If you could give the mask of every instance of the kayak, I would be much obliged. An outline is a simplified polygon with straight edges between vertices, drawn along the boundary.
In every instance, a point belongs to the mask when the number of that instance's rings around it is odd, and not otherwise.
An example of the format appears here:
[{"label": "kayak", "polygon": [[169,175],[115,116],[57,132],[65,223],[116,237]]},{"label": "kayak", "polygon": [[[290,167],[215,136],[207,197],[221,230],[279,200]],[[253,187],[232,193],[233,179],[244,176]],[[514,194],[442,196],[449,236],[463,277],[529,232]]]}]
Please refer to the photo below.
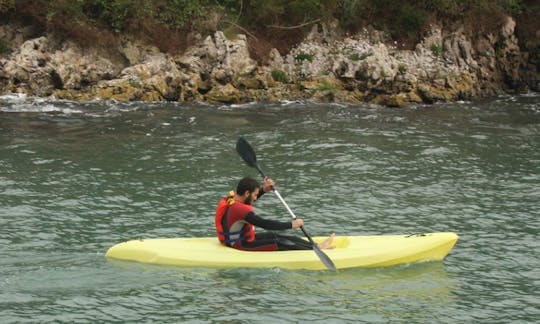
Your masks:
[{"label": "kayak", "polygon": [[[113,259],[132,261],[155,264],[194,267],[233,268],[247,267],[256,268],[272,268],[322,270],[327,269],[313,250],[279,251],[264,252],[260,251],[243,251],[224,246],[219,243],[216,237],[203,237],[199,238],[163,238],[132,240],[116,244],[107,251],[106,257]],[[334,249],[327,249],[323,250],[334,263],[337,269],[385,267],[418,262],[443,260],[450,252],[458,239],[458,235],[450,232],[408,235],[347,236],[336,236],[333,241]],[[323,241],[326,237],[313,237],[315,242]]]}]

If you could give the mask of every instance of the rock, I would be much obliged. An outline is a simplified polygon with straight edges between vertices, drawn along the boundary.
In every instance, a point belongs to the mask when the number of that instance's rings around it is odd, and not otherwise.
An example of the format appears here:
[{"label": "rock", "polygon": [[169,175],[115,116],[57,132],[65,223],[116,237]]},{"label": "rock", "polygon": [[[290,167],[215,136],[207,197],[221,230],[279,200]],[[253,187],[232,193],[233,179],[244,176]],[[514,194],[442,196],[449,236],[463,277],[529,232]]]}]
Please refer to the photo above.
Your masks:
[{"label": "rock", "polygon": [[270,51],[269,56],[269,64],[272,68],[277,69],[283,69],[283,65],[284,61],[283,58],[279,52],[276,48],[272,48]]},{"label": "rock", "polygon": [[229,40],[224,36],[223,32],[215,32],[215,42],[218,49],[218,60],[221,64],[221,68],[225,70],[227,74],[239,76],[247,75],[253,73],[257,67],[257,62],[250,58],[246,36],[244,35],[237,35],[236,39]]},{"label": "rock", "polygon": [[515,20],[511,17],[507,16],[504,20],[503,26],[501,28],[501,36],[505,39],[510,39],[515,37],[514,34],[516,24]]},{"label": "rock", "polygon": [[503,25],[500,31],[500,38],[496,45],[496,52],[498,49],[498,62],[501,68],[501,76],[500,81],[506,90],[519,89],[526,83],[520,78],[520,66],[524,66],[527,63],[522,59],[524,58],[521,54],[519,44],[514,32],[516,25],[514,19],[510,17],[506,17]]},{"label": "rock", "polygon": [[12,54],[11,59],[5,63],[5,72],[9,80],[7,87],[11,92],[22,92],[42,96],[50,95],[56,89],[71,89],[80,90],[115,73],[113,64],[93,53],[84,53],[77,45],[67,42],[61,49],[55,49],[47,37],[41,37],[24,42],[19,49]]},{"label": "rock", "polygon": [[49,96],[53,89],[50,76],[53,69],[48,63],[50,60],[50,56],[48,52],[48,39],[44,37],[33,39],[25,42],[13,53],[11,57],[4,65],[4,69],[5,73],[8,77],[8,81],[6,87],[8,91],[13,92],[35,94],[39,96]]},{"label": "rock", "polygon": [[216,102],[228,104],[238,103],[241,102],[242,95],[239,90],[234,87],[232,84],[227,84],[222,86],[220,85],[213,87],[206,95],[206,99],[212,102]]},{"label": "rock", "polygon": [[[158,101],[164,100],[171,101],[177,101],[181,96],[180,90],[181,86],[182,74],[178,69],[173,59],[167,55],[162,53],[151,55],[147,55],[144,61],[140,63],[124,69],[120,74],[120,79],[103,82],[100,87],[104,89],[108,88],[107,84],[116,90],[115,95],[125,91],[127,95],[114,99],[121,100],[139,100]],[[102,95],[105,92],[101,91]]]},{"label": "rock", "polygon": [[455,64],[464,69],[470,68],[473,69],[477,68],[478,64],[473,57],[473,50],[471,44],[461,32],[456,32],[445,38],[443,48],[443,57],[448,61]]},{"label": "rock", "polygon": [[54,52],[50,58],[50,65],[58,76],[64,88],[80,90],[118,73],[118,69],[108,60],[99,56],[95,53],[85,53],[76,45],[68,42],[63,48]]},{"label": "rock", "polygon": [[32,33],[32,28],[28,26],[23,26],[7,24],[5,25],[0,25],[0,39],[8,48],[9,46],[9,51],[13,51],[20,47],[30,36]]},{"label": "rock", "polygon": [[158,48],[154,46],[146,45],[141,44],[141,43],[124,38],[121,41],[118,49],[121,54],[125,57],[129,65],[131,66],[142,63],[149,57],[159,54],[160,52]]},{"label": "rock", "polygon": [[257,76],[252,77],[240,76],[234,81],[233,85],[235,88],[244,90],[245,89],[266,89],[267,87],[264,78]]},{"label": "rock", "polygon": [[372,100],[371,102],[377,105],[390,107],[397,108],[404,108],[412,106],[418,104],[425,103],[425,100],[420,97],[416,92],[411,92],[407,93],[401,93],[386,95],[379,95]]}]

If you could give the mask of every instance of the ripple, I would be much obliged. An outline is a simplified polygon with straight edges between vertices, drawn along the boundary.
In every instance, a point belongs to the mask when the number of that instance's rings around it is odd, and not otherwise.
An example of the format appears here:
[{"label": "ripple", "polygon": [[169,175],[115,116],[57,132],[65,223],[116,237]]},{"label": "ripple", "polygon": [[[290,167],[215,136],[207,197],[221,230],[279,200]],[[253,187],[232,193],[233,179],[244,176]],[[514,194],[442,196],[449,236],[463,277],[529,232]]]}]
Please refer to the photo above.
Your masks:
[{"label": "ripple", "polygon": [[449,148],[443,147],[437,147],[433,148],[429,148],[425,149],[420,153],[423,155],[444,155],[448,154],[452,152]]}]

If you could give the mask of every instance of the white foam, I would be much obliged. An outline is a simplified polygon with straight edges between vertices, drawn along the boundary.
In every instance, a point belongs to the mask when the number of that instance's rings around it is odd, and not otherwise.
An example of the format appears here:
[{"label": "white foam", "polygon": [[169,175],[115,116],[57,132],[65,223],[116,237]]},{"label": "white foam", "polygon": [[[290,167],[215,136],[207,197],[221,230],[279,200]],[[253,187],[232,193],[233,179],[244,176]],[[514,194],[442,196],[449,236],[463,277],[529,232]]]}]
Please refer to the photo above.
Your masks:
[{"label": "white foam", "polygon": [[18,103],[26,101],[28,96],[26,94],[20,93],[16,93],[14,94],[9,94],[0,96],[0,101],[4,101],[8,103]]},{"label": "white foam", "polygon": [[41,105],[43,104],[36,105],[33,103],[17,103],[17,104],[5,106],[0,107],[0,111],[10,113],[51,113],[74,114],[78,114],[83,113],[81,110],[64,107],[60,107],[52,103]]}]

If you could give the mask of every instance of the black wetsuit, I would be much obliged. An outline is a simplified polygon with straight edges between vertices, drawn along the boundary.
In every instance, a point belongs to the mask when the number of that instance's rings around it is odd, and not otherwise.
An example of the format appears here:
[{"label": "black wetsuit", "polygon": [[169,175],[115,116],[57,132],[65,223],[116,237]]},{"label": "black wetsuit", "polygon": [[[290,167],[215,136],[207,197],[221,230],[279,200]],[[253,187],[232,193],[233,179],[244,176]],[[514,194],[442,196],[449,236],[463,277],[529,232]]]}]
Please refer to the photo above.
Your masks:
[{"label": "black wetsuit", "polygon": [[299,237],[272,232],[271,231],[277,231],[291,229],[293,224],[290,222],[283,222],[272,220],[264,219],[257,215],[253,212],[249,212],[245,218],[246,221],[256,226],[270,231],[271,232],[256,232],[255,239],[253,242],[247,242],[245,241],[241,243],[243,249],[248,250],[270,251],[275,250],[310,250],[313,248],[310,242]]}]

